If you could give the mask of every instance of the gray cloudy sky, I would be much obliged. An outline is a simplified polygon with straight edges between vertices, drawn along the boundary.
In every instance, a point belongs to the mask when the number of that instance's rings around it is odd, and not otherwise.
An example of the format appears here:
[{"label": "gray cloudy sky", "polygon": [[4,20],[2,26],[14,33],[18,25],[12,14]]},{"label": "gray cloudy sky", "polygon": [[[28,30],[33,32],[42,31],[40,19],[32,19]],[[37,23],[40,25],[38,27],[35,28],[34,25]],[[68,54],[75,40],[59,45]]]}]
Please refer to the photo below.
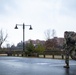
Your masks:
[{"label": "gray cloudy sky", "polygon": [[25,25],[27,25],[31,24],[33,28],[33,30],[31,31],[29,31],[29,27],[25,27],[25,40],[32,39],[38,39],[45,40],[45,37],[44,32],[48,29],[55,29],[56,33],[56,36],[59,37],[63,37],[64,35],[64,31],[76,31],[76,0],[0,0],[0,29],[3,29],[4,33],[8,33],[8,38],[6,42],[7,43],[12,44],[10,45],[15,44],[21,41],[22,39],[22,27],[18,26],[19,28],[20,29],[16,30],[14,28],[16,24],[21,24],[25,23]]}]

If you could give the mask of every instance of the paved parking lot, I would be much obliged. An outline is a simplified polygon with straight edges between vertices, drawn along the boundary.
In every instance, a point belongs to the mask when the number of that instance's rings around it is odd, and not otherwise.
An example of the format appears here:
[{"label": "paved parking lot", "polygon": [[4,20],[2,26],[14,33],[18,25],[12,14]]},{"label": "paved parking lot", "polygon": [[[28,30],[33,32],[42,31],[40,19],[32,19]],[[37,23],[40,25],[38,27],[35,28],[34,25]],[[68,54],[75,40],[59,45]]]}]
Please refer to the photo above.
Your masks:
[{"label": "paved parking lot", "polygon": [[38,58],[31,58],[17,57],[8,57],[4,56],[6,57],[0,57],[0,75],[76,75],[76,61],[70,60],[70,68],[68,69],[62,67],[65,65],[65,61],[64,60],[52,59]]}]

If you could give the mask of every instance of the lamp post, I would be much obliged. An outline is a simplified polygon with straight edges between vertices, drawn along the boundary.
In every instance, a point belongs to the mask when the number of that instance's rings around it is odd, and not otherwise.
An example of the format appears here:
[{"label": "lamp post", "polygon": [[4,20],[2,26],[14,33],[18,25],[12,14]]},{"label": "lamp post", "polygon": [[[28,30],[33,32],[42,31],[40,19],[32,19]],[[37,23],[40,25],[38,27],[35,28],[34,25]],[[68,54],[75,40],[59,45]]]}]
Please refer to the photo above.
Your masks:
[{"label": "lamp post", "polygon": [[[25,25],[24,23],[22,24],[16,24],[15,29],[18,29],[18,26],[23,26],[23,53],[24,55],[25,50],[25,42],[24,44],[25,40],[25,26],[30,26],[29,30],[32,30],[32,26],[30,25]],[[23,56],[23,55],[22,55],[22,56]]]}]

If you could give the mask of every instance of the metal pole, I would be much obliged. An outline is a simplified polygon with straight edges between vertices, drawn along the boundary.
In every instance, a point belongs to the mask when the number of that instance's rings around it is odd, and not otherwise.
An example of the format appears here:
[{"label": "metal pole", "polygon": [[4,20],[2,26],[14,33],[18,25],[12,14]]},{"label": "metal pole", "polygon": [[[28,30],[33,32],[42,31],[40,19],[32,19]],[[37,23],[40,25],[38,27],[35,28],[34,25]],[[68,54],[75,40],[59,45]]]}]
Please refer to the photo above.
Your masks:
[{"label": "metal pole", "polygon": [[24,56],[25,48],[25,26],[23,22],[23,54]]},{"label": "metal pole", "polygon": [[28,29],[32,30],[32,29],[31,25],[25,25],[24,23],[22,24],[16,24],[15,29],[18,29],[17,25],[22,26],[23,26],[23,50],[22,57],[25,53],[25,26],[30,26],[30,28]]}]

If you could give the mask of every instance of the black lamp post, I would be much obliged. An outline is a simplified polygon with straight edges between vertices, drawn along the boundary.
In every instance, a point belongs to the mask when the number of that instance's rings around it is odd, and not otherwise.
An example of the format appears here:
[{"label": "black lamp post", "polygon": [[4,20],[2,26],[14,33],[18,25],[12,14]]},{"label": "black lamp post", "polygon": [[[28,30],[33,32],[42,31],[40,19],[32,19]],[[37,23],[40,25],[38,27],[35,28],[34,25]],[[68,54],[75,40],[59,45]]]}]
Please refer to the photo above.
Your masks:
[{"label": "black lamp post", "polygon": [[32,30],[32,26],[30,25],[25,25],[24,23],[22,24],[16,24],[15,29],[18,29],[18,26],[23,26],[23,55],[25,51],[25,42],[24,44],[25,40],[25,26],[30,26],[29,30]]}]

